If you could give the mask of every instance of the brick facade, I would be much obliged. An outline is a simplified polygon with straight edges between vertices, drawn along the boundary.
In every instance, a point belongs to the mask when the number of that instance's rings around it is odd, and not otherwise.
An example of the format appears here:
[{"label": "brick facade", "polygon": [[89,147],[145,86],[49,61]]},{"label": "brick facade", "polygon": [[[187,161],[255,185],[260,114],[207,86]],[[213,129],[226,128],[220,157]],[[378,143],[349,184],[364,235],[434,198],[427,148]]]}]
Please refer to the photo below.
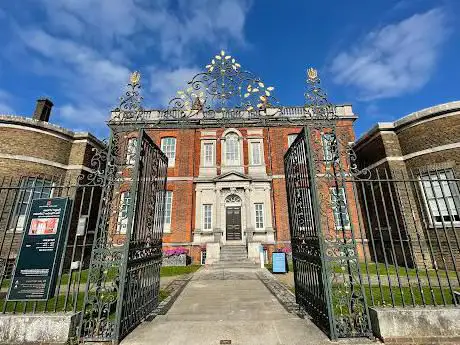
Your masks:
[{"label": "brick facade", "polygon": [[[422,110],[404,117],[393,123],[380,123],[358,140],[354,147],[358,160],[358,167],[372,169],[374,179],[391,179],[395,182],[375,182],[377,192],[382,189],[382,184],[393,191],[392,197],[389,190],[385,191],[383,198],[379,195],[374,201],[368,193],[367,200],[361,200],[364,208],[377,203],[381,205],[377,210],[382,225],[388,223],[394,239],[402,233],[405,245],[387,243],[387,249],[395,248],[396,260],[402,265],[405,258],[411,264],[428,267],[447,267],[451,269],[460,267],[459,241],[460,237],[460,223],[456,219],[460,213],[457,193],[459,186],[458,179],[460,175],[460,102],[453,102]],[[437,183],[436,181],[443,172],[452,174],[452,179],[443,181],[453,194],[454,206],[444,217],[445,221],[433,226],[431,219],[439,209],[439,203],[447,201],[447,195],[438,195],[438,208],[427,206],[426,189],[419,180],[431,176],[432,181],[427,183],[429,188]],[[376,223],[377,218],[374,214],[369,221]],[[386,212],[390,221],[383,219]],[[382,261],[383,253],[377,254]],[[392,206],[391,200],[397,205]]]},{"label": "brick facade", "polygon": [[[79,216],[88,216],[87,228],[94,230],[97,217],[100,195],[100,187],[78,187],[78,177],[92,173],[91,160],[97,150],[104,149],[104,144],[92,135],[88,133],[76,133],[46,122],[50,115],[52,103],[48,100],[39,100],[33,119],[26,117],[0,115],[0,262],[0,273],[6,260],[10,264],[16,257],[23,234],[18,228],[19,220],[23,215],[18,216],[19,204],[25,202],[30,203],[29,196],[30,190],[40,194],[43,187],[36,187],[42,183],[49,183],[52,188],[52,196],[68,196],[73,200],[74,206],[70,221],[69,244],[73,244]],[[69,259],[73,250],[75,258],[79,256],[78,252],[84,250],[80,242],[75,248],[68,247]],[[91,248],[86,248],[86,252],[84,261],[88,261]],[[86,246],[91,245],[91,241],[87,237]]]},{"label": "brick facade", "polygon": [[[139,124],[139,128],[144,128],[153,141],[160,147],[163,138],[175,138],[175,165],[168,168],[168,177],[167,190],[172,192],[171,224],[166,227],[163,239],[164,247],[187,247],[194,262],[199,261],[201,250],[206,247],[207,242],[216,242],[226,243],[224,221],[226,196],[232,194],[240,196],[242,215],[242,242],[246,239],[262,243],[269,256],[273,250],[290,246],[289,220],[287,209],[287,201],[284,170],[284,156],[288,148],[288,135],[299,133],[308,119],[292,119],[288,122],[283,119],[275,119],[262,123],[254,121],[249,125],[237,121],[227,123],[224,127],[190,121],[189,125],[179,125],[165,121]],[[337,132],[345,143],[352,142],[354,138],[353,123],[356,119],[350,106],[343,106],[342,117],[337,124]],[[227,133],[233,133],[239,137],[238,141],[241,148],[241,164],[233,168],[226,165],[225,158],[225,142]],[[264,202],[265,229],[254,229],[254,202]],[[261,166],[252,166],[250,144],[254,141],[262,143],[263,159]],[[212,230],[203,230],[202,204],[212,204]],[[212,144],[215,163],[210,168],[203,165],[203,146],[205,142]],[[350,204],[350,217],[352,222],[357,222],[357,212],[351,190],[346,189]],[[127,133],[127,137],[136,136],[138,131]],[[328,214],[329,222],[333,221],[332,211]],[[155,111],[147,118],[155,118]]]}]

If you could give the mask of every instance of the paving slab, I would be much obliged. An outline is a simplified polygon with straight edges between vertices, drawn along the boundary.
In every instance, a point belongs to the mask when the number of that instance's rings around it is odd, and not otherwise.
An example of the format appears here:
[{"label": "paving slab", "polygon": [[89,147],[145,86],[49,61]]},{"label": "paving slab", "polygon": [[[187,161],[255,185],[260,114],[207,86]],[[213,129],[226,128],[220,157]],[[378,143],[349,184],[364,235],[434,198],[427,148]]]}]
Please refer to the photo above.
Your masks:
[{"label": "paving slab", "polygon": [[[154,344],[177,345],[205,345],[236,344],[255,345],[259,344],[270,345],[310,345],[335,344],[308,319],[304,319],[288,311],[266,287],[259,278],[260,269],[248,268],[214,268],[210,266],[197,271],[169,310],[165,315],[159,315],[151,321],[144,322],[131,333],[122,341],[120,345],[139,345]],[[372,344],[368,339],[362,340],[346,340],[345,344]]]}]

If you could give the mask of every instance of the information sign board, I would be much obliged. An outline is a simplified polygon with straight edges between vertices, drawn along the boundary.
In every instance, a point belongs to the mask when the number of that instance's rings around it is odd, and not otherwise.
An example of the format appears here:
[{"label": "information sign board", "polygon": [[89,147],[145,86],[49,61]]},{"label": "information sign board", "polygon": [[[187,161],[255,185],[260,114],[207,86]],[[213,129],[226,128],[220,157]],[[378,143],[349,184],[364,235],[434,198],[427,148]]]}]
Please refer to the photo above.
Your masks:
[{"label": "information sign board", "polygon": [[273,253],[272,254],[272,269],[273,273],[285,273],[287,272],[286,267],[286,254],[282,252],[275,252]]},{"label": "information sign board", "polygon": [[8,293],[8,300],[16,301],[27,300],[47,300],[53,297],[55,289],[56,277],[58,271],[68,229],[68,225],[71,201],[69,198],[65,197],[59,198],[36,199],[32,201],[24,230],[23,239]]}]

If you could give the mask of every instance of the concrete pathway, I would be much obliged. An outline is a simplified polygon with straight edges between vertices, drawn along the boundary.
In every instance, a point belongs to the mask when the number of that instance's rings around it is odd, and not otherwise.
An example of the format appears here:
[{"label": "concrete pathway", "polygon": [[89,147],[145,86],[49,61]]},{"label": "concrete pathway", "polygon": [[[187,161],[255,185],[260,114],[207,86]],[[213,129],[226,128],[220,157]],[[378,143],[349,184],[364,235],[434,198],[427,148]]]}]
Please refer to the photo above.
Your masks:
[{"label": "concrete pathway", "polygon": [[[257,276],[257,269],[243,268],[217,268],[207,267],[198,271],[182,292],[166,315],[160,315],[151,321],[144,322],[122,341],[121,345],[163,344],[168,345],[191,345],[198,344],[203,345],[238,344],[253,345],[262,344],[266,345],[331,344],[327,337],[310,321],[288,312],[269,291]],[[360,343],[370,344],[369,340]]]}]

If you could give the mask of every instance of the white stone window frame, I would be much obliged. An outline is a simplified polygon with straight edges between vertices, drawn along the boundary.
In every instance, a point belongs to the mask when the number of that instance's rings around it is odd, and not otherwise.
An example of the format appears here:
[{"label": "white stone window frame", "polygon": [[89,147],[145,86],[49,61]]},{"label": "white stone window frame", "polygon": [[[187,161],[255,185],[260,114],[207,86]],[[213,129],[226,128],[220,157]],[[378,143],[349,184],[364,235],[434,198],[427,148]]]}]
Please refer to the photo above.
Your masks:
[{"label": "white stone window frame", "polygon": [[129,208],[131,201],[130,191],[128,190],[120,193],[119,209],[117,221],[117,227],[116,234],[126,234],[127,232],[128,220],[128,214]]},{"label": "white stone window frame", "polygon": [[[252,166],[265,166],[264,151],[263,139],[261,138],[250,138],[252,139],[248,139],[249,159],[249,164]],[[255,163],[254,160],[254,147],[257,143],[259,147],[259,163]]]},{"label": "white stone window frame", "polygon": [[[168,167],[174,167],[175,165],[175,161],[177,150],[177,141],[176,137],[168,136],[161,138],[161,144],[160,142],[161,149],[165,154],[168,158]],[[173,150],[170,149],[170,147],[173,147]],[[170,140],[173,144],[169,143]]]},{"label": "white stone window frame", "polygon": [[137,150],[138,142],[138,138],[136,137],[130,137],[132,138],[128,138],[127,142],[126,157],[125,159],[128,166],[133,166],[135,163]]},{"label": "white stone window frame", "polygon": [[[335,133],[331,132],[321,132],[321,140],[323,149],[324,161],[328,166],[332,163],[334,155],[331,144],[334,136],[335,136]],[[332,140],[328,139],[329,135],[330,136]],[[336,162],[338,161],[337,156],[335,160]]]},{"label": "white stone window frame", "polygon": [[[17,196],[15,203],[14,217],[13,218],[12,227],[8,229],[8,232],[22,233],[24,230],[24,228],[32,201],[32,200],[40,198],[52,198],[54,194],[56,183],[49,180],[33,177],[24,177],[22,180],[20,185],[21,187]],[[37,186],[37,182],[50,183],[50,186]],[[50,189],[49,195],[44,194],[44,189]],[[21,210],[25,204],[24,212]],[[29,182],[32,182],[32,185],[29,185]],[[27,197],[26,199],[26,193],[29,193]],[[34,196],[38,193],[38,197]]]},{"label": "white stone window frame", "polygon": [[[225,167],[242,167],[243,165],[244,160],[243,141],[243,137],[241,133],[237,130],[235,129],[227,129],[223,134],[221,138],[221,157],[222,165]],[[239,151],[238,153],[239,155],[237,164],[228,164],[227,159],[227,138],[231,136],[229,135],[235,135],[238,139],[238,147]]]},{"label": "white stone window frame", "polygon": [[[170,233],[171,231],[172,214],[173,206],[174,195],[173,191],[169,190],[167,190],[166,192],[165,190],[164,210],[163,231],[165,233]],[[166,222],[167,214],[169,214],[169,222]],[[168,203],[168,195],[170,195],[170,200]]]},{"label": "white stone window frame", "polygon": [[[339,187],[339,193],[343,195],[344,199],[344,207],[346,212],[345,214],[347,223],[344,227],[345,230],[350,230],[351,228],[351,220],[348,207],[347,193],[345,187]],[[334,223],[336,230],[342,230],[342,225],[339,225],[337,221],[336,214],[340,215],[341,211],[339,209],[338,213],[334,205],[334,196],[336,192],[336,187],[330,187],[331,207],[333,213]]]},{"label": "white stone window frame", "polygon": [[[201,151],[201,166],[204,167],[208,168],[217,166],[216,165],[216,140],[214,139],[203,139],[201,143],[202,146]],[[212,151],[211,156],[211,161],[208,161],[207,158],[206,151],[206,147],[211,147]]]},{"label": "white stone window frame", "polygon": [[200,263],[201,265],[205,265],[206,261],[205,263],[206,259],[206,250],[203,251],[203,249],[200,253]]},{"label": "white stone window frame", "polygon": [[[255,204],[254,202],[254,225],[256,230],[261,230],[265,229],[265,207],[264,203],[260,202],[256,202]],[[258,226],[258,215],[259,209],[258,211],[258,206],[261,206],[260,213],[261,211],[261,216],[262,226]]]},{"label": "white stone window frame", "polygon": [[[205,231],[212,231],[213,227],[213,205],[211,204],[203,204],[202,207],[202,230]],[[206,212],[208,209],[210,213],[208,218],[206,214],[206,213]],[[209,219],[209,224],[207,222],[207,218]],[[210,226],[208,228],[207,225],[209,225]]]},{"label": "white stone window frame", "polygon": [[[430,172],[419,177],[419,185],[424,203],[428,221],[430,227],[435,228],[452,228],[452,223],[454,227],[460,227],[460,220],[454,220],[456,216],[458,219],[460,215],[460,193],[458,184],[454,181],[453,182],[454,176],[453,169],[445,169],[437,172]],[[432,216],[436,216],[435,211],[442,217],[440,221],[433,219]],[[442,213],[441,209],[442,205],[441,203],[445,203],[445,213]],[[454,219],[449,219],[445,220],[442,218],[454,216]],[[434,202],[433,208],[430,204],[432,198]],[[439,187],[439,194],[436,193],[436,187]],[[448,202],[449,197],[452,201],[453,205]],[[433,194],[431,198],[427,195],[429,193]],[[447,190],[445,184],[442,182],[447,182]],[[440,179],[437,178],[439,174]]]}]

